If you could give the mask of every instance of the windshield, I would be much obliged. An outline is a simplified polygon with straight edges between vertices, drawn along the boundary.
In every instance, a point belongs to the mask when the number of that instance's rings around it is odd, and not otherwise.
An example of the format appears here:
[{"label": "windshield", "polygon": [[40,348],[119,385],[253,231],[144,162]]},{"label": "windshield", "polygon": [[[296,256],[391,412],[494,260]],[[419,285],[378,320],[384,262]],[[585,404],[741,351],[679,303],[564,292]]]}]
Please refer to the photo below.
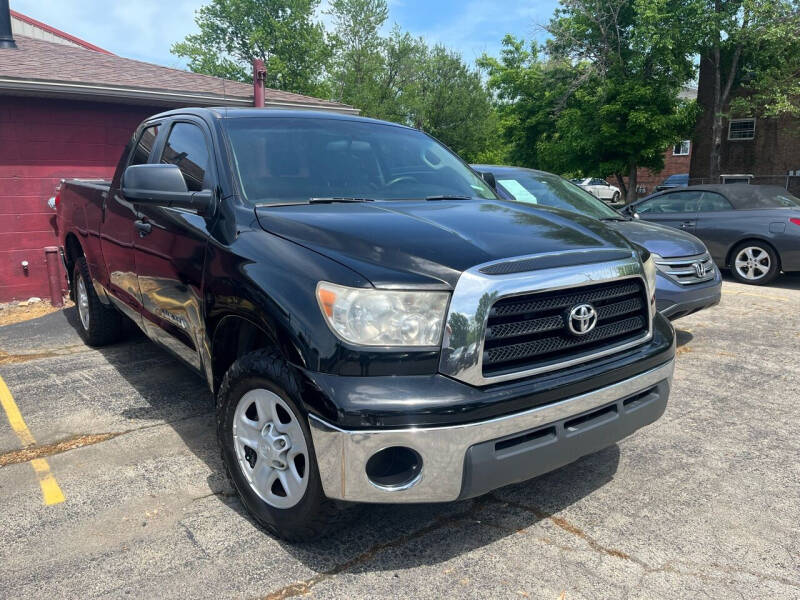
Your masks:
[{"label": "windshield", "polygon": [[307,202],[315,198],[341,198],[381,200],[422,199],[435,196],[496,199],[494,191],[456,156],[430,137],[416,130],[380,123],[322,118],[270,117],[230,119],[226,124],[237,172],[246,199],[254,204]]},{"label": "windshield", "polygon": [[556,175],[519,170],[508,173],[496,173],[496,180],[508,193],[518,201],[528,203],[554,207],[582,214],[597,219],[624,219],[621,215],[580,187]]}]

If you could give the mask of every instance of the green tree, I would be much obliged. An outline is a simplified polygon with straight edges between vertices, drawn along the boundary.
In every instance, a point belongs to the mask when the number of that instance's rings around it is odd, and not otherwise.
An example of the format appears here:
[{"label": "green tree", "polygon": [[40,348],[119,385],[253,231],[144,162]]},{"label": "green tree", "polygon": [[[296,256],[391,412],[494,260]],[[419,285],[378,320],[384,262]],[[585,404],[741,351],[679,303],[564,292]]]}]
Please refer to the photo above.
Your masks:
[{"label": "green tree", "polygon": [[687,135],[695,118],[695,107],[679,100],[679,92],[682,86],[694,76],[695,68],[686,40],[692,40],[692,19],[699,18],[696,5],[684,0],[563,0],[547,28],[552,37],[547,45],[552,58],[576,65],[572,92],[560,103],[564,108],[556,113],[556,131],[540,144],[539,151],[559,155],[565,168],[607,176],[613,172],[622,184],[622,173],[628,175],[627,200],[636,199],[637,167],[647,167],[657,171],[663,168],[663,150],[670,144]]},{"label": "green tree", "polygon": [[184,40],[173,45],[171,50],[173,54],[187,59],[191,71],[244,81],[252,81],[251,64],[254,59],[263,59],[267,70],[267,86],[297,93],[314,94],[324,93],[323,74],[330,56],[330,49],[325,39],[324,28],[313,20],[319,0],[212,0],[197,11],[195,20],[200,32],[187,36]]},{"label": "green tree", "polygon": [[388,18],[388,8],[385,0],[332,0],[328,13],[332,18],[335,30],[331,36],[334,52],[331,64],[329,80],[334,99],[360,108],[363,114],[375,116],[380,113],[380,98],[379,81],[386,66],[384,55],[384,42],[380,34],[380,29]]},{"label": "green tree", "polygon": [[471,161],[481,160],[496,133],[496,125],[490,95],[484,84],[478,71],[465,63],[460,55],[437,44],[426,53],[425,60],[420,66],[414,98],[409,98],[410,120],[414,126],[427,132],[445,143],[466,160]]}]

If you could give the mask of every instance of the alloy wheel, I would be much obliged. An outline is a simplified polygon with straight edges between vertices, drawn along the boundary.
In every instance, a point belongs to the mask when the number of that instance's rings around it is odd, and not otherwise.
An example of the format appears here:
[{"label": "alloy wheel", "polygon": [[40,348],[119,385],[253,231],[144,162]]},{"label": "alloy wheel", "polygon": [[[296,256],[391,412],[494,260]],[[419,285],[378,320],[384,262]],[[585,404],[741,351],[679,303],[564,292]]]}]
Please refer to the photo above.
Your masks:
[{"label": "alloy wheel", "polygon": [[749,246],[741,249],[735,258],[734,267],[739,275],[743,278],[748,280],[755,281],[764,277],[769,273],[771,266],[771,259],[769,253],[762,248],[755,246]]}]

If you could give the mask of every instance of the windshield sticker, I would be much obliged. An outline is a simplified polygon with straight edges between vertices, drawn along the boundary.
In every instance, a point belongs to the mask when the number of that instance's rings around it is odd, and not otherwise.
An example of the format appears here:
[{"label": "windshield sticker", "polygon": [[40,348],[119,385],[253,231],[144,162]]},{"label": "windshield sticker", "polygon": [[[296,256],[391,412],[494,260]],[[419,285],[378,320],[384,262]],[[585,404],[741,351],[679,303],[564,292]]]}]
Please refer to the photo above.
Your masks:
[{"label": "windshield sticker", "polygon": [[517,201],[535,204],[539,203],[536,196],[531,193],[521,184],[517,180],[511,179],[501,179],[497,182],[511,193]]}]

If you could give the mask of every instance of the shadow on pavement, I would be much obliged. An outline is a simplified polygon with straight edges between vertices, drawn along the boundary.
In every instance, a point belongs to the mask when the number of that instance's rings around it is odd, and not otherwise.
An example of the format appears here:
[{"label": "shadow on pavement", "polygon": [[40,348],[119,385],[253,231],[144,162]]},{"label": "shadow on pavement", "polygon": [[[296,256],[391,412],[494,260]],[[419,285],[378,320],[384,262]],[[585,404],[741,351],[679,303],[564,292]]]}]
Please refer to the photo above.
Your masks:
[{"label": "shadow on pavement", "polygon": [[[800,272],[781,273],[778,277],[768,284],[760,286],[755,285],[751,286],[754,289],[766,289],[775,288],[793,290],[800,290]],[[735,283],[741,283],[732,277],[729,271],[722,271],[723,280],[726,282]]]},{"label": "shadow on pavement", "polygon": [[688,331],[676,328],[675,327],[676,339],[676,344],[678,348],[679,348],[689,343],[694,338],[693,334]]}]

